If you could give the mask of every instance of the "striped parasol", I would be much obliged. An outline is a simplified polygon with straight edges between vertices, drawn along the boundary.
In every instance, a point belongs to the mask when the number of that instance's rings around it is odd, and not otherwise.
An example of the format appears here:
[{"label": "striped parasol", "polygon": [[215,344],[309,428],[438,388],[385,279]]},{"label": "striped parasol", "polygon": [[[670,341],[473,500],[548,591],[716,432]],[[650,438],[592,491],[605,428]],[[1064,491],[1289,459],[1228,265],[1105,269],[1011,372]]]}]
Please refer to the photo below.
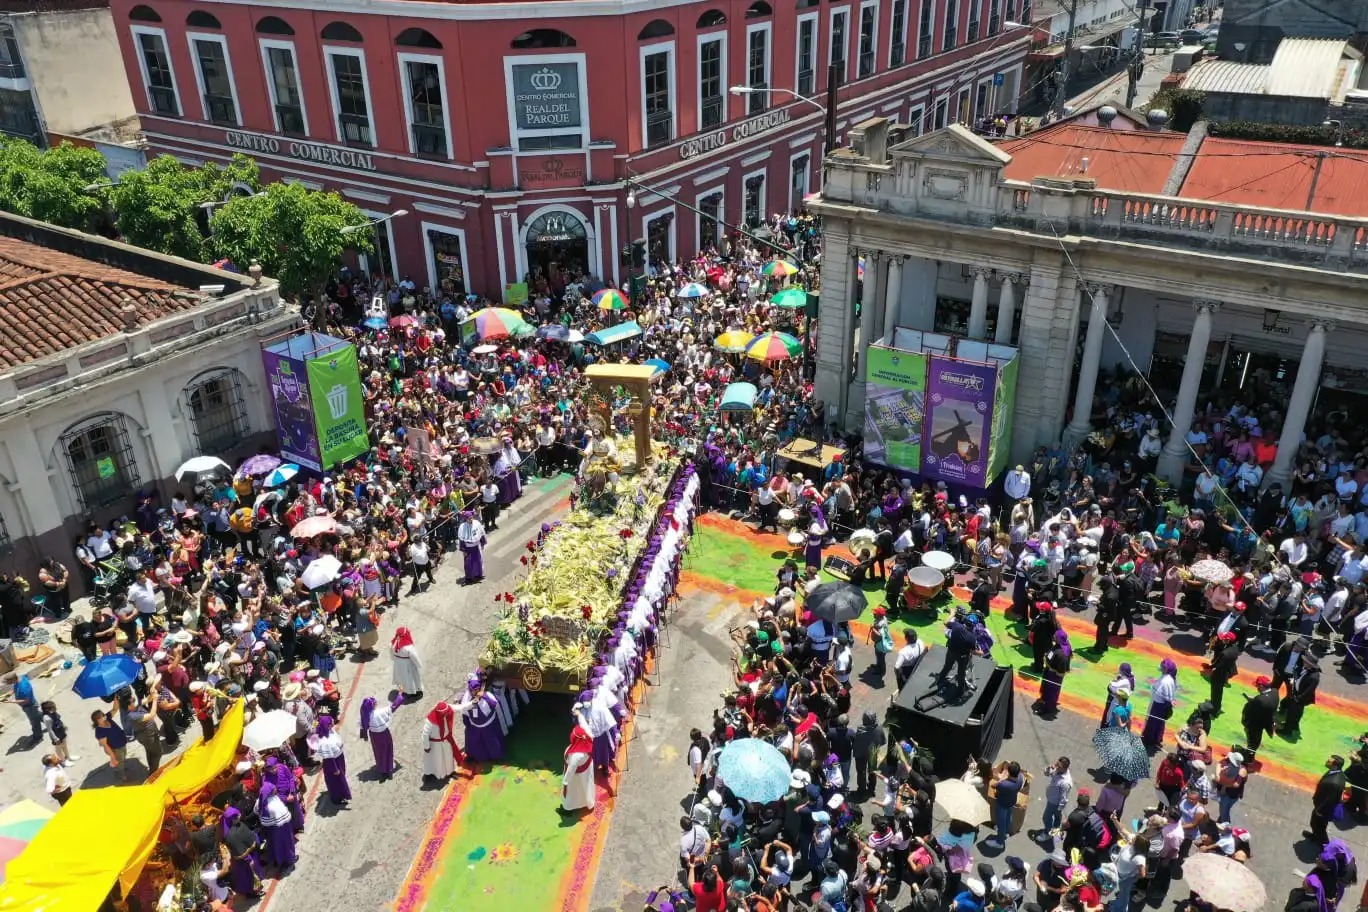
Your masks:
[{"label": "striped parasol", "polygon": [[773,296],[770,301],[771,305],[786,309],[802,309],[806,307],[807,299],[807,292],[800,288],[792,287],[783,290]]},{"label": "striped parasol", "polygon": [[777,259],[766,264],[761,270],[763,275],[773,277],[777,276],[782,277],[786,277],[794,275],[800,271],[798,267],[790,261],[782,259]]},{"label": "striped parasol", "polygon": [[765,362],[776,362],[798,357],[801,353],[801,345],[797,339],[785,333],[772,331],[757,337],[746,347],[746,357]]},{"label": "striped parasol", "polygon": [[627,299],[619,290],[609,288],[596,293],[591,300],[600,310],[624,310],[630,305]]},{"label": "striped parasol", "polygon": [[689,299],[705,297],[708,293],[707,287],[699,283],[691,282],[683,286],[676,291],[676,297]]},{"label": "striped parasol", "polygon": [[491,307],[474,312],[473,317],[478,335],[481,340],[507,338],[525,321],[516,311],[507,308]]},{"label": "striped parasol", "polygon": [[714,341],[714,347],[721,351],[731,353],[738,353],[743,352],[755,337],[751,333],[740,330],[729,330],[719,335]]}]

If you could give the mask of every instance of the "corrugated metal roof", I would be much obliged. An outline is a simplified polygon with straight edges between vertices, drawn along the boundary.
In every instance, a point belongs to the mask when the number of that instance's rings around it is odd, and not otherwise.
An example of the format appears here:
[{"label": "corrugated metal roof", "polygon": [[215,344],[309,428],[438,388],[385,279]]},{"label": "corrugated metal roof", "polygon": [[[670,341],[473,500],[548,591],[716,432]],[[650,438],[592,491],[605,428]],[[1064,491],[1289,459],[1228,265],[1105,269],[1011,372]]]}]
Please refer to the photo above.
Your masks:
[{"label": "corrugated metal roof", "polygon": [[1329,99],[1334,94],[1341,77],[1340,64],[1346,53],[1347,43],[1341,39],[1299,38],[1284,38],[1279,44],[1273,58],[1266,88],[1266,94],[1277,96],[1322,98]]},{"label": "corrugated metal roof", "polygon": [[1182,87],[1196,91],[1226,94],[1263,94],[1272,68],[1268,65],[1250,64],[1218,60],[1209,60],[1195,63],[1184,76]]}]

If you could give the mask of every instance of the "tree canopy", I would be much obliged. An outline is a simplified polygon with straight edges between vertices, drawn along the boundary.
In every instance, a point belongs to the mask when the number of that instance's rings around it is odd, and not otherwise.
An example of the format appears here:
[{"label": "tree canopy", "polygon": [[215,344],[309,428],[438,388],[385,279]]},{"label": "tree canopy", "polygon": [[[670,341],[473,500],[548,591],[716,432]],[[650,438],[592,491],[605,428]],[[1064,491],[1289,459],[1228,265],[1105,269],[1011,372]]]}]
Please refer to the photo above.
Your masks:
[{"label": "tree canopy", "polygon": [[96,227],[105,209],[102,201],[85,188],[105,180],[105,159],[98,151],[65,143],[44,151],[23,140],[0,137],[0,209],[22,216],[48,222],[64,227],[88,231]]},{"label": "tree canopy", "polygon": [[297,183],[272,183],[260,195],[236,197],[220,207],[211,215],[210,242],[213,253],[244,266],[257,259],[265,274],[277,278],[285,295],[297,295],[308,291],[317,298],[328,278],[336,271],[344,250],[353,249],[368,253],[373,247],[373,233],[369,228],[347,231],[342,230],[366,225],[369,219],[360,209],[333,192],[312,191]]},{"label": "tree canopy", "polygon": [[123,172],[116,184],[106,191],[115,214],[118,233],[130,244],[197,261],[209,261],[213,254],[206,231],[211,213],[203,204],[217,205],[235,193],[254,193],[260,189],[259,169],[255,160],[238,153],[226,167],[211,163],[189,168],[173,156],[163,155],[150,161],[144,170]]}]

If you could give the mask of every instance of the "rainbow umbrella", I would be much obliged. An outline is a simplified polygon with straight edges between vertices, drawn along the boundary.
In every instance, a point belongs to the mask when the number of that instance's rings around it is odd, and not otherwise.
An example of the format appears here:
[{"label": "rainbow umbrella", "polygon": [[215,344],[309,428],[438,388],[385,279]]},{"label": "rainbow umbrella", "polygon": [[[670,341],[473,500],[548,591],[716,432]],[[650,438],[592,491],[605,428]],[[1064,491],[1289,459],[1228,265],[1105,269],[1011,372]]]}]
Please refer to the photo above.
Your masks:
[{"label": "rainbow umbrella", "polygon": [[791,276],[799,272],[798,266],[789,261],[781,259],[777,259],[763,266],[761,270],[763,275],[772,277],[776,276],[783,277]]},{"label": "rainbow umbrella", "polygon": [[807,297],[807,292],[799,288],[787,288],[774,295],[770,301],[771,305],[786,309],[802,309],[806,307]]},{"label": "rainbow umbrella", "polygon": [[0,811],[0,884],[4,879],[4,869],[8,862],[19,855],[53,816],[53,812],[30,800],[22,800]]},{"label": "rainbow umbrella", "polygon": [[716,337],[713,345],[720,351],[731,353],[738,353],[743,352],[755,337],[750,333],[740,330],[729,330]]},{"label": "rainbow umbrella", "polygon": [[491,307],[481,309],[473,314],[478,335],[481,340],[504,338],[511,336],[524,321],[520,314],[508,308]]},{"label": "rainbow umbrella", "polygon": [[801,353],[801,345],[797,339],[787,334],[773,331],[757,337],[746,347],[746,355],[755,360],[767,362],[781,361],[796,357]]},{"label": "rainbow umbrella", "polygon": [[624,310],[630,305],[627,299],[619,290],[609,288],[596,293],[591,300],[600,310]]}]

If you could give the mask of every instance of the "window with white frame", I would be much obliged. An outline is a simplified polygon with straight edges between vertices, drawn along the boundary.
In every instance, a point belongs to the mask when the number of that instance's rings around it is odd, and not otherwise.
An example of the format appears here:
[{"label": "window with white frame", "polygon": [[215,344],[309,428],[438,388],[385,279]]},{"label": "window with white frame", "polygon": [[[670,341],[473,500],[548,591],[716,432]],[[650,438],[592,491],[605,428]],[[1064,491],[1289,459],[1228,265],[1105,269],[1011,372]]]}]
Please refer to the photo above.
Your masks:
[{"label": "window with white frame", "polygon": [[920,0],[920,9],[918,31],[917,59],[922,59],[930,56],[932,52],[933,38],[933,5],[936,0]]},{"label": "window with white frame", "polygon": [[988,114],[988,98],[990,82],[983,82],[977,85],[974,104],[974,123]]},{"label": "window with white frame", "polygon": [[364,53],[359,50],[328,49],[326,53],[331,80],[332,99],[337,120],[336,124],[339,140],[348,145],[371,147],[375,145],[373,131]]},{"label": "window with white frame", "polygon": [[650,148],[668,144],[674,139],[673,68],[673,42],[646,46],[641,49],[641,68],[645,147]]},{"label": "window with white frame", "polygon": [[796,74],[795,87],[797,94],[807,97],[813,96],[816,90],[817,30],[817,14],[809,14],[798,18],[796,57]]},{"label": "window with white frame", "polygon": [[675,212],[672,208],[646,218],[644,223],[646,234],[648,263],[666,263],[675,261],[675,231],[674,227]]},{"label": "window with white frame", "polygon": [[979,37],[980,17],[980,0],[969,0],[968,20],[966,34],[966,42],[972,42],[977,41]]},{"label": "window with white frame", "polygon": [[132,31],[138,51],[139,61],[148,95],[149,106],[152,113],[165,116],[177,117],[182,114],[165,35],[161,30],[135,26]]},{"label": "window with white frame", "polygon": [[744,181],[743,214],[743,225],[749,228],[757,228],[765,222],[765,214],[767,210],[766,183],[766,172],[760,171],[747,176]]},{"label": "window with white frame", "polygon": [[726,118],[726,81],[725,34],[700,35],[699,52],[699,128],[704,129],[722,124]]},{"label": "window with white frame", "polygon": [[769,43],[770,28],[768,24],[747,27],[747,83],[754,91],[748,94],[747,114],[757,114],[766,110],[769,105],[770,48]]},{"label": "window with white frame", "polygon": [[262,40],[262,52],[277,131],[285,135],[301,137],[307,135],[307,123],[293,44],[286,42]]},{"label": "window with white frame", "polygon": [[942,51],[952,51],[956,46],[959,7],[958,0],[946,0],[945,27],[942,44]]},{"label": "window with white frame", "polygon": [[239,126],[238,111],[234,96],[235,91],[229,64],[226,40],[223,36],[190,34],[189,40],[206,121],[227,126]]},{"label": "window with white frame", "polygon": [[805,198],[810,191],[810,182],[811,160],[810,154],[803,153],[791,158],[788,211],[792,212],[801,207]]},{"label": "window with white frame", "polygon": [[923,134],[925,127],[925,105],[918,105],[909,110],[907,122],[915,131],[914,135],[919,136]]},{"label": "window with white frame", "polygon": [[697,205],[699,211],[698,220],[698,249],[702,251],[715,248],[721,237],[724,190],[718,189],[699,198]]},{"label": "window with white frame", "polygon": [[73,487],[84,509],[91,511],[131,498],[141,482],[124,415],[116,413],[104,413],[72,427],[62,435],[59,445],[65,457]]},{"label": "window with white frame", "polygon": [[444,101],[444,68],[440,57],[400,53],[398,57],[402,71],[405,94],[405,110],[410,132],[410,148],[416,156],[433,158],[449,158],[450,154],[448,119]]},{"label": "window with white frame", "polygon": [[1001,0],[990,0],[989,20],[988,25],[987,36],[991,37],[997,34],[1002,28],[1002,20],[1000,12],[1001,8]]},{"label": "window with white frame", "polygon": [[1015,19],[1016,0],[1005,0],[1005,21],[1021,21]]},{"label": "window with white frame", "polygon": [[185,398],[199,453],[211,454],[228,452],[237,447],[250,432],[243,393],[240,372],[231,368],[223,368],[196,377],[185,390]]},{"label": "window with white frame", "polygon": [[868,3],[862,5],[860,9],[859,44],[857,67],[858,78],[864,78],[873,74],[875,69],[878,9],[876,4]]},{"label": "window with white frame", "polygon": [[932,124],[932,129],[939,129],[943,128],[947,125],[948,109],[948,99],[943,97],[935,102]]},{"label": "window with white frame", "polygon": [[890,68],[903,65],[906,59],[907,27],[907,6],[908,0],[893,0],[890,29],[890,43],[889,64]]},{"label": "window with white frame", "polygon": [[835,65],[836,69],[839,74],[839,83],[845,83],[847,76],[847,53],[849,41],[848,29],[849,9],[845,8],[831,11],[829,64]]}]

